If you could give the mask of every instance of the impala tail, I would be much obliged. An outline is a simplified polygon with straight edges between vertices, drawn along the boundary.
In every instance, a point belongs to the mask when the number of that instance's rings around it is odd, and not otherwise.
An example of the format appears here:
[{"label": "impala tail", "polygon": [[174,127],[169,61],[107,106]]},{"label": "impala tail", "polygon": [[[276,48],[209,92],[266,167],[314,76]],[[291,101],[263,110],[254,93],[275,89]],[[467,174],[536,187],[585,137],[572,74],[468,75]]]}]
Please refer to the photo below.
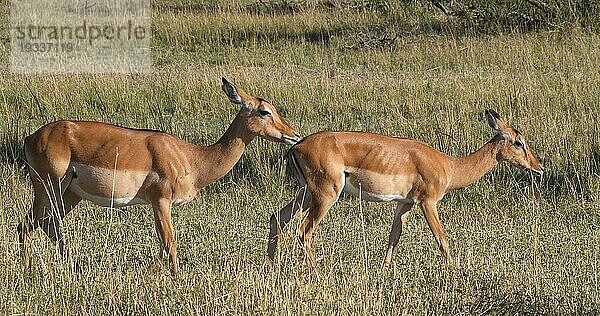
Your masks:
[{"label": "impala tail", "polygon": [[172,207],[191,201],[202,188],[220,179],[232,169],[242,155],[247,145],[257,137],[292,145],[300,140],[299,134],[277,112],[274,106],[260,97],[253,96],[223,78],[221,87],[228,99],[238,107],[239,111],[221,138],[209,146],[197,146],[165,132],[120,127],[100,122],[82,121],[58,121],[47,124],[25,139],[24,151],[28,165],[34,193],[32,206],[18,227],[19,242],[27,260],[28,256],[28,235],[39,227],[57,246],[63,257],[68,253],[60,229],[63,218],[77,206],[81,200],[87,200],[99,206],[122,207],[137,204],[151,204],[160,251],[152,271],[168,259],[173,277],[177,274],[179,267],[175,234],[171,215]]},{"label": "impala tail", "polygon": [[494,110],[486,110],[485,115],[488,124],[495,133],[491,140],[472,153],[464,157],[451,157],[420,141],[363,132],[343,132],[323,131],[308,136],[290,150],[290,166],[300,181],[300,189],[292,201],[271,216],[267,263],[273,264],[278,237],[295,214],[302,210],[307,211],[296,233],[303,247],[306,263],[316,269],[316,254],[311,244],[316,227],[339,197],[342,192],[370,201],[379,202],[395,202],[396,205],[383,266],[390,264],[393,252],[405,227],[412,207],[417,204],[421,209],[440,250],[448,263],[452,262],[449,245],[437,211],[438,202],[451,190],[468,186],[478,180],[503,160],[541,175],[543,171],[543,166],[521,132],[511,127]]}]

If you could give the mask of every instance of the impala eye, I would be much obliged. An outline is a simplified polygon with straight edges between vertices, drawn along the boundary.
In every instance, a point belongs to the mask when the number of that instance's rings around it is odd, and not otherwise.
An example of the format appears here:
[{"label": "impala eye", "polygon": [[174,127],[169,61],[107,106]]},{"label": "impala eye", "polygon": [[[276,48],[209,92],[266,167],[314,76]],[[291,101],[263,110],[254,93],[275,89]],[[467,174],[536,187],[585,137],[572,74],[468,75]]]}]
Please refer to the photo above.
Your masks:
[{"label": "impala eye", "polygon": [[265,117],[271,115],[271,112],[267,110],[259,110],[260,117],[261,116]]},{"label": "impala eye", "polygon": [[520,141],[519,142],[518,140],[514,142],[514,146],[518,148],[524,148],[524,144]]}]

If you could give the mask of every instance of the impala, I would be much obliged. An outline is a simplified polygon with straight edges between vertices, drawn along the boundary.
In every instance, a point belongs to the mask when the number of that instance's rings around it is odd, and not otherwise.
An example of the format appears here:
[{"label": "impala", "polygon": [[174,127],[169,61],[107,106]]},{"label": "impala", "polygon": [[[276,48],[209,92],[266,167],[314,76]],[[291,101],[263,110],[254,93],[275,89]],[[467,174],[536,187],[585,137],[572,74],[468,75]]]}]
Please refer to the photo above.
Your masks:
[{"label": "impala", "polygon": [[206,147],[192,144],[164,132],[124,128],[99,122],[79,121],[58,121],[47,124],[24,140],[24,150],[34,190],[33,207],[18,227],[19,240],[27,265],[30,264],[27,238],[38,226],[56,244],[64,258],[68,255],[60,230],[61,220],[83,199],[105,207],[120,207],[138,204],[150,204],[154,212],[155,227],[159,241],[159,255],[153,268],[169,258],[172,276],[177,275],[178,263],[175,235],[171,215],[171,207],[191,201],[200,189],[219,179],[229,172],[240,158],[245,148],[255,136],[292,145],[301,139],[270,103],[261,98],[255,97],[236,87],[223,78],[221,87],[231,102],[242,107],[225,133],[215,144]]},{"label": "impala", "polygon": [[393,201],[397,203],[383,267],[388,266],[392,259],[392,253],[398,242],[413,204],[418,204],[422,210],[439,247],[448,263],[452,262],[449,246],[440,222],[436,206],[447,192],[467,186],[476,181],[503,160],[541,175],[543,167],[521,133],[507,125],[494,110],[486,110],[487,123],[496,133],[494,137],[478,150],[465,157],[457,158],[445,155],[427,144],[416,140],[390,137],[366,132],[339,132],[325,131],[310,135],[292,147],[289,152],[290,165],[302,187],[291,202],[271,216],[267,264],[273,264],[278,237],[295,214],[302,210],[307,212],[297,231],[298,238],[305,251],[305,261],[311,268],[316,268],[316,258],[311,243],[316,227],[343,192],[369,201],[382,202]]}]

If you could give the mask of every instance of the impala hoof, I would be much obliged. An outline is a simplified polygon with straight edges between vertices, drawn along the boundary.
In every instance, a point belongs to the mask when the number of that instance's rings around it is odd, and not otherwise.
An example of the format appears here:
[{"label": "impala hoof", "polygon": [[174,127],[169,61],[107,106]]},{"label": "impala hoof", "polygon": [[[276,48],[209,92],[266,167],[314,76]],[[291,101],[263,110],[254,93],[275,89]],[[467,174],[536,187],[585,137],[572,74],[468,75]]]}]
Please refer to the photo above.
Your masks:
[{"label": "impala hoof", "polygon": [[148,272],[149,274],[153,274],[161,268],[163,264],[163,260],[161,258],[157,258],[153,261],[155,262],[148,268]]},{"label": "impala hoof", "polygon": [[267,256],[267,257],[264,262],[263,265],[265,267],[269,269],[273,268],[274,264],[274,260],[271,258]]},{"label": "impala hoof", "polygon": [[77,275],[81,275],[83,272],[83,270],[79,262],[74,261],[69,264],[69,269],[71,273]]}]

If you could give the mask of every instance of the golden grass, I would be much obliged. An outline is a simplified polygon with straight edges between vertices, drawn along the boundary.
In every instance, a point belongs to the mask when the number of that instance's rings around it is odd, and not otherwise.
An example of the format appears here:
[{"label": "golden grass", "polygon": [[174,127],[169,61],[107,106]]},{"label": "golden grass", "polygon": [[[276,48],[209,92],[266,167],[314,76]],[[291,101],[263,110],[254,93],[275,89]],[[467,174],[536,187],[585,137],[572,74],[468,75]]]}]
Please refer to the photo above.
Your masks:
[{"label": "golden grass", "polygon": [[[375,13],[314,9],[291,15],[254,15],[247,12],[243,4],[228,6],[218,1],[217,9],[181,13],[156,8],[153,19],[155,68],[151,74],[136,76],[17,76],[0,74],[0,136],[0,159],[2,207],[0,218],[0,298],[0,311],[6,314],[373,314],[405,315],[444,314],[593,314],[599,311],[600,219],[599,174],[600,37],[575,31],[568,34],[544,33],[459,38],[445,33],[403,35],[397,39],[395,48],[349,49],[355,30],[379,20]],[[84,266],[81,275],[72,274],[43,234],[38,231],[33,239],[34,268],[31,274],[25,273],[16,242],[16,225],[30,206],[32,194],[28,177],[24,174],[21,147],[24,136],[55,119],[94,119],[132,127],[161,129],[201,145],[216,141],[237,111],[223,96],[218,83],[223,75],[241,87],[272,102],[288,120],[305,135],[324,129],[363,130],[413,137],[427,142],[448,154],[463,155],[481,146],[492,135],[483,118],[484,109],[494,108],[524,133],[547,167],[545,181],[538,186],[528,175],[505,164],[469,188],[448,195],[439,208],[457,265],[445,266],[422,216],[415,210],[387,275],[378,274],[392,217],[392,205],[363,202],[364,233],[357,199],[344,199],[330,210],[315,237],[322,270],[321,278],[305,269],[293,233],[298,221],[293,221],[283,239],[274,271],[263,269],[269,215],[287,202],[296,188],[294,180],[278,177],[286,147],[261,140],[254,141],[233,172],[204,190],[194,202],[176,209],[174,213],[182,272],[174,282],[166,270],[150,275],[146,273],[157,245],[149,207],[108,210],[84,203],[65,219],[63,230],[75,258]]]}]

